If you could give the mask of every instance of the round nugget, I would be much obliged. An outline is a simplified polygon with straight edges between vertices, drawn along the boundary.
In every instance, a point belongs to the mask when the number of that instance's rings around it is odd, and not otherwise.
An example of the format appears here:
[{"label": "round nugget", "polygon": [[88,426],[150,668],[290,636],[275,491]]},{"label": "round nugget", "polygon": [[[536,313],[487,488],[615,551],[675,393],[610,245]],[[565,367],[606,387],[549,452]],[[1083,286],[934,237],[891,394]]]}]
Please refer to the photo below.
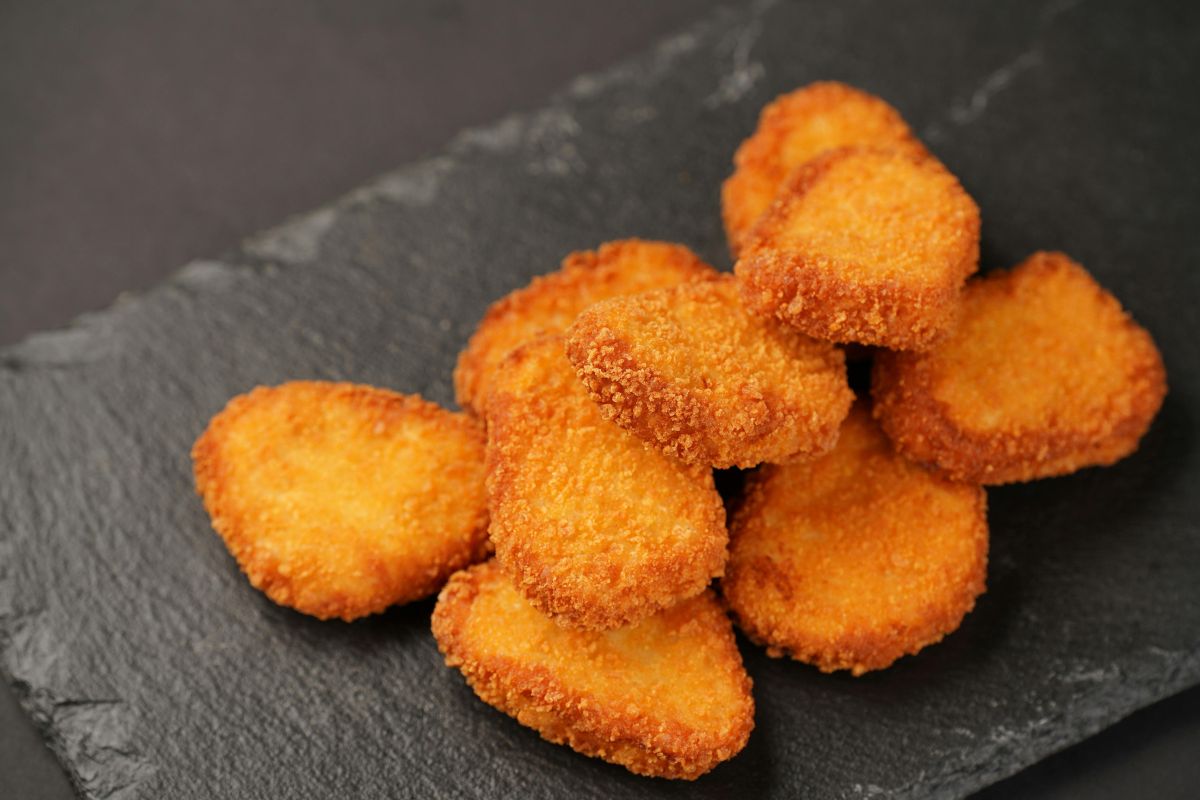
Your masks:
[{"label": "round nugget", "polygon": [[251,583],[277,603],[322,619],[337,617],[347,621],[434,593],[452,572],[485,556],[487,525],[483,430],[479,423],[416,397],[345,383],[293,382],[235,397],[211,422],[192,450],[196,486],[217,530]]},{"label": "round nugget", "polygon": [[629,627],[601,633],[564,629],[541,614],[518,593],[493,561],[456,574],[441,592],[432,619],[432,630],[448,666],[459,668],[480,699],[536,730],[550,742],[567,744],[576,751],[620,765],[639,775],[693,780],[743,750],[755,723],[751,681],[744,669],[730,623],[709,591]]},{"label": "round nugget", "polygon": [[691,281],[712,279],[718,274],[685,246],[629,238],[604,244],[596,250],[574,252],[566,257],[558,271],[534,278],[528,286],[512,292],[491,305],[458,360],[453,377],[457,401],[463,409],[482,417],[484,404],[499,363],[516,347],[539,335],[564,332],[580,312],[593,303],[613,297]]},{"label": "round nugget", "polygon": [[922,156],[926,151],[896,110],[878,97],[838,82],[817,82],[777,98],[763,109],[756,132],[740,145],[734,157],[735,171],[722,186],[722,212],[731,252],[737,256],[749,231],[770,205],[787,177],[798,167],[828,150],[848,146],[872,146],[889,148]]},{"label": "round nugget", "polygon": [[590,307],[578,317],[568,333],[567,355],[605,417],[667,453],[691,463],[717,467],[750,467],[764,461],[776,462],[821,453],[832,447],[853,398],[846,380],[844,359],[839,349],[744,310],[731,275],[717,281],[687,284],[609,300]]},{"label": "round nugget", "polygon": [[490,534],[498,561],[519,588],[542,612],[556,617],[563,625],[602,630],[631,623],[699,593],[724,570],[727,540],[723,506],[710,469],[687,464],[667,456],[602,417],[567,360],[561,336],[547,336],[525,344],[506,357],[488,400],[487,478],[491,516]]},{"label": "round nugget", "polygon": [[1167,389],[1164,365],[1151,336],[1123,311],[1118,301],[1093,280],[1084,268],[1062,253],[1037,253],[1009,272],[997,271],[967,285],[961,319],[953,333],[927,353],[880,353],[875,360],[872,383],[876,415],[901,454],[938,467],[953,478],[988,484],[1018,482],[1066,474],[1087,466],[1110,464],[1134,452],[1162,404]]},{"label": "round nugget", "polygon": [[744,499],[731,524],[731,555],[722,591],[740,626],[772,656],[789,655],[827,672],[848,669],[855,675],[887,667],[904,654],[913,654],[956,629],[984,590],[988,544],[985,491],[978,486],[949,481],[897,455],[862,405],[851,410],[833,451],[810,462],[764,466],[749,477]]},{"label": "round nugget", "polygon": [[873,149],[851,148],[828,152],[797,170],[753,230],[735,268],[744,300],[750,310],[782,320],[815,338],[838,342],[854,342],[897,349],[925,349],[952,323],[964,281],[977,268],[980,224],[979,210],[952,174],[933,158]]}]

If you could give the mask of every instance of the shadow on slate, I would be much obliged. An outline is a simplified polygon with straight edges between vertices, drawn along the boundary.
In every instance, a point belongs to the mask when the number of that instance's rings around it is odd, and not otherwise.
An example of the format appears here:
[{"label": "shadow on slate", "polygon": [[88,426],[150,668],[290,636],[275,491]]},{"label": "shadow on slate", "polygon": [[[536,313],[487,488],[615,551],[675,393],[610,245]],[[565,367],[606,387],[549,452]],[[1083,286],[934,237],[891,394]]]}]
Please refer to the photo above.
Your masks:
[{"label": "shadow on slate", "polygon": [[[1182,100],[1199,81],[1195,8],[944,2],[765,5],[722,12],[637,60],[577,82],[543,111],[464,133],[441,155],[384,177],[334,204],[256,238],[221,259],[195,263],[148,295],[0,353],[0,641],[3,667],[85,797],[342,796],[494,797],[958,796],[994,781],[1200,679],[1200,550],[1196,416],[1198,350],[1190,313],[1197,303],[1199,190],[1192,141],[1200,107]],[[648,780],[550,744],[477,700],[456,672],[444,668],[428,630],[431,600],[353,624],[319,623],[270,604],[243,580],[192,493],[188,446],[232,394],[295,377],[364,381],[451,403],[450,371],[456,354],[489,301],[556,265],[565,252],[630,234],[682,241],[726,266],[717,192],[735,145],[752,129],[759,107],[779,92],[821,77],[847,80],[891,99],[975,196],[983,209],[985,266],[1010,265],[1037,248],[1062,248],[1083,261],[1156,336],[1168,364],[1172,394],[1138,454],[1111,469],[990,492],[993,546],[988,593],[955,636],[885,672],[854,680],[771,658],[742,641],[758,704],[758,726],[745,753],[692,785]]]}]

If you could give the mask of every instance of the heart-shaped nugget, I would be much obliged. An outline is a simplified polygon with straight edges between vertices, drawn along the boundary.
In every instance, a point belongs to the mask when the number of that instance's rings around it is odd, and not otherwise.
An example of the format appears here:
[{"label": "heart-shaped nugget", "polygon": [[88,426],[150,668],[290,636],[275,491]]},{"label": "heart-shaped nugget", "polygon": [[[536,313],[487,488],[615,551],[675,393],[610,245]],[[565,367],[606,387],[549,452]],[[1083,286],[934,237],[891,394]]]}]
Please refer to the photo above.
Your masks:
[{"label": "heart-shaped nugget", "polygon": [[823,453],[832,446],[853,398],[847,383],[843,356],[839,348],[745,311],[731,276],[721,280],[683,285],[610,300],[593,306],[579,316],[568,333],[567,354],[604,416],[669,454],[689,462],[716,467],[752,467],[764,461],[776,462]]},{"label": "heart-shaped nugget", "polygon": [[235,398],[215,417],[193,448],[196,484],[215,527],[253,585],[277,603],[317,617],[349,620],[434,593],[451,573],[485,555],[487,522],[483,456],[484,436],[479,422],[418,398],[367,386],[319,382],[294,382],[275,387],[261,387]]},{"label": "heart-shaped nugget", "polygon": [[668,456],[602,417],[566,358],[562,336],[550,336],[534,340],[511,353],[503,363],[487,405],[488,437],[487,446],[490,534],[498,560],[524,594],[541,610],[574,627],[601,629],[628,624],[696,594],[724,570],[727,539],[722,501],[715,490],[711,468],[689,465]]},{"label": "heart-shaped nugget", "polygon": [[901,454],[935,466],[954,478],[988,484],[1018,482],[1066,474],[1087,466],[1111,464],[1133,452],[1161,406],[1167,390],[1163,361],[1152,339],[1082,267],[1062,253],[1037,253],[1009,272],[994,272],[966,287],[962,318],[953,333],[927,353],[879,353],[871,382],[876,415]]},{"label": "heart-shaped nugget", "polygon": [[544,738],[648,776],[694,779],[743,750],[753,727],[754,706],[750,679],[744,670],[730,624],[709,591],[628,627],[602,632],[567,629],[542,615],[516,591],[494,561],[457,573],[442,591],[432,618],[432,629],[448,665],[459,668],[481,699],[538,731]]},{"label": "heart-shaped nugget", "polygon": [[752,229],[734,270],[748,308],[791,324],[814,338],[903,349],[925,349],[953,323],[965,279],[978,268],[980,217],[978,208],[953,175],[933,157],[881,149],[845,148],[828,152],[797,169],[783,185],[774,203]]}]

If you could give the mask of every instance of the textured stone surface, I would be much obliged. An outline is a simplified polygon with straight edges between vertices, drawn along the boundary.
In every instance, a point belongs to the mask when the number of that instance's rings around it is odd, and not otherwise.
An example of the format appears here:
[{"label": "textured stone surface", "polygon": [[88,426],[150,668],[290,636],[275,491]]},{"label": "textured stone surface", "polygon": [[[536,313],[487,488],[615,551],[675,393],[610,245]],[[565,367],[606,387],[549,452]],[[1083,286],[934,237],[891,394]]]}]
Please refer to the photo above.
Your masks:
[{"label": "textured stone surface", "polygon": [[[1185,99],[1198,78],[1195,10],[1077,3],[981,5],[943,2],[770,5],[724,12],[615,71],[580,79],[549,108],[461,135],[442,156],[398,171],[324,209],[256,238],[235,254],[189,265],[167,286],[0,353],[0,660],[86,797],[478,796],[725,796],[735,790],[768,796],[960,796],[1087,735],[1140,706],[1200,680],[1200,557],[1194,316],[1200,249],[1190,223],[1200,208],[1193,140],[1200,111]],[[210,416],[236,391],[293,377],[357,379],[449,402],[453,358],[488,301],[554,265],[564,252],[621,235],[679,239],[725,265],[716,190],[734,146],[751,128],[759,106],[780,90],[817,78],[840,78],[876,91],[895,103],[975,196],[984,211],[984,265],[1007,266],[1037,247],[1063,248],[1086,264],[1156,336],[1166,359],[1173,391],[1139,454],[1114,468],[990,493],[993,548],[989,592],[955,637],[883,674],[833,678],[745,647],[759,705],[758,727],[746,752],[693,786],[649,781],[551,745],[478,702],[456,673],[443,668],[428,631],[428,601],[354,624],[318,623],[271,605],[244,583],[191,492],[187,448]]]}]

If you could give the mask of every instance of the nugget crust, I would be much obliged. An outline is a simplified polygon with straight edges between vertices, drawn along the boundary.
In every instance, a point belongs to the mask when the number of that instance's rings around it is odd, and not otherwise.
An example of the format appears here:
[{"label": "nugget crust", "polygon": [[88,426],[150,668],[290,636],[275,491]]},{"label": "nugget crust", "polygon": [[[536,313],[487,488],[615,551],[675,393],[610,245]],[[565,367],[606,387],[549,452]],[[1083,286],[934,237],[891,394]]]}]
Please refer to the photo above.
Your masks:
[{"label": "nugget crust", "polygon": [[603,418],[583,387],[565,355],[562,336],[548,336],[526,344],[507,356],[488,401],[487,463],[491,537],[499,562],[523,593],[541,610],[567,625],[592,629],[612,628],[638,620],[700,592],[723,571],[727,541],[722,502],[714,487],[711,471],[670,458]]},{"label": "nugget crust", "polygon": [[740,626],[772,656],[789,655],[828,672],[847,669],[856,675],[887,667],[904,654],[913,654],[956,629],[985,587],[988,535],[985,492],[978,486],[949,481],[898,456],[863,406],[851,410],[834,451],[810,462],[764,466],[750,476],[743,501],[731,522],[731,555],[722,591]]},{"label": "nugget crust", "polygon": [[566,744],[581,753],[619,764],[640,775],[692,780],[743,750],[754,724],[751,682],[742,665],[730,624],[709,591],[629,627],[605,632],[572,631],[552,623],[525,600],[493,561],[457,573],[441,592],[432,619],[433,632],[448,665],[459,669],[480,698],[553,742]]},{"label": "nugget crust", "polygon": [[597,250],[573,252],[566,257],[558,271],[534,278],[528,286],[512,292],[491,305],[458,360],[453,376],[457,401],[463,409],[482,417],[484,403],[498,365],[511,350],[538,335],[564,332],[580,311],[595,302],[617,296],[690,281],[712,279],[717,273],[685,246],[660,242],[629,239],[602,244]]},{"label": "nugget crust", "polygon": [[294,382],[275,387],[261,387],[232,399],[196,442],[192,451],[196,486],[217,530],[251,583],[277,603],[322,619],[335,617],[350,620],[434,593],[451,573],[487,554],[484,434],[478,422],[420,399],[376,388],[342,383]]},{"label": "nugget crust", "polygon": [[756,224],[735,267],[744,301],[751,310],[785,321],[813,337],[836,342],[854,342],[897,349],[926,349],[953,321],[964,280],[977,268],[980,224],[979,210],[957,181],[936,159],[874,149],[846,148],[826,153],[797,170],[787,181],[773,205]]},{"label": "nugget crust", "polygon": [[568,335],[567,355],[604,416],[670,455],[692,463],[722,468],[754,465],[824,452],[835,444],[838,428],[852,402],[842,354],[836,347],[744,310],[731,275],[717,281],[687,284],[609,300],[590,307],[577,318]]},{"label": "nugget crust", "polygon": [[731,252],[736,257],[753,225],[769,207],[788,175],[798,167],[828,150],[848,146],[872,146],[890,148],[918,156],[927,152],[895,109],[878,97],[838,82],[817,82],[779,97],[762,110],[756,132],[741,144],[734,157],[735,171],[722,185],[722,212]]},{"label": "nugget crust", "polygon": [[952,334],[927,353],[880,353],[875,360],[872,382],[876,416],[902,454],[937,467],[952,477],[989,484],[1019,482],[1066,474],[1087,466],[1110,464],[1132,453],[1160,408],[1167,389],[1163,361],[1150,335],[1123,311],[1118,301],[1099,286],[1083,268],[1062,253],[1037,253],[1009,272],[995,271],[967,286],[961,320]]}]

